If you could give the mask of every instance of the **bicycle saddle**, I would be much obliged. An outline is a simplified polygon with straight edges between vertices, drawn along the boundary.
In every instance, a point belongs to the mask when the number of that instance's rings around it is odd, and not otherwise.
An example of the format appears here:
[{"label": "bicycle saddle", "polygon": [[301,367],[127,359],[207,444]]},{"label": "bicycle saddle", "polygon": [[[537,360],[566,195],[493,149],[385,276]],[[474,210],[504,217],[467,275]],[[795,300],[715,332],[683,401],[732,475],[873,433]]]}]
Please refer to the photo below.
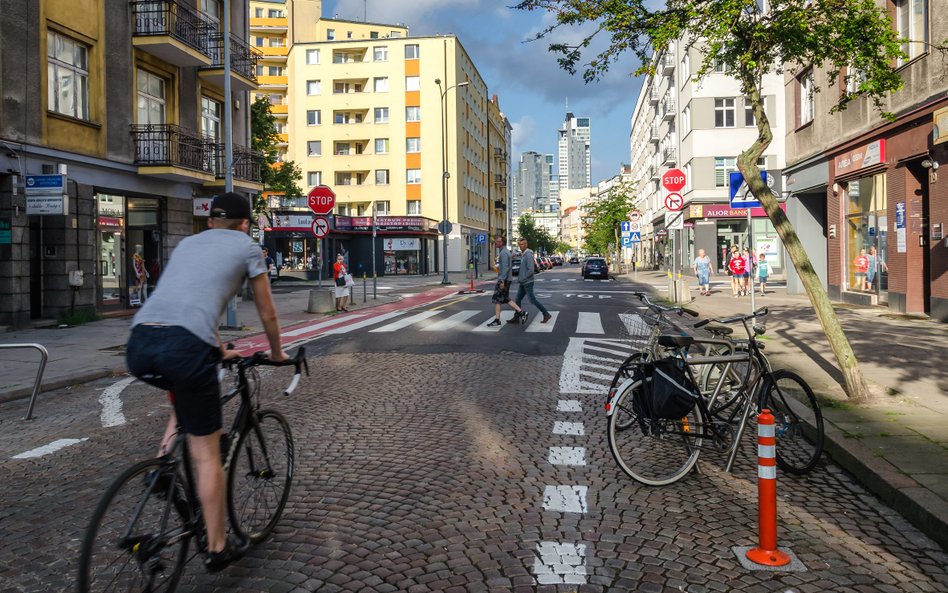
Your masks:
[{"label": "bicycle saddle", "polygon": [[705,326],[705,328],[708,332],[722,336],[727,336],[733,334],[733,328],[720,324],[712,322]]},{"label": "bicycle saddle", "polygon": [[690,336],[680,335],[661,335],[658,339],[658,345],[668,348],[684,348],[689,346],[694,342],[694,338]]}]

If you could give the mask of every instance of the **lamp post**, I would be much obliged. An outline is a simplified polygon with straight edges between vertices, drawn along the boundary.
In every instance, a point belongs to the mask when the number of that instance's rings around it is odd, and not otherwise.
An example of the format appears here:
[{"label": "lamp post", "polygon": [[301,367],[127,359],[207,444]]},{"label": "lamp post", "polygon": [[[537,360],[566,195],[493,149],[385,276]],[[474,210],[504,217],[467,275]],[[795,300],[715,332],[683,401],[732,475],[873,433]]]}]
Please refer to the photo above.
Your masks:
[{"label": "lamp post", "polygon": [[450,174],[447,169],[447,119],[446,98],[447,92],[453,89],[470,85],[469,81],[462,82],[448,87],[442,90],[442,81],[437,77],[434,82],[438,85],[441,97],[442,123],[442,162],[443,166],[442,183],[443,211],[443,219],[441,224],[443,247],[443,279],[441,284],[445,285],[450,284],[447,265],[448,255],[448,210],[447,187],[448,181]]}]

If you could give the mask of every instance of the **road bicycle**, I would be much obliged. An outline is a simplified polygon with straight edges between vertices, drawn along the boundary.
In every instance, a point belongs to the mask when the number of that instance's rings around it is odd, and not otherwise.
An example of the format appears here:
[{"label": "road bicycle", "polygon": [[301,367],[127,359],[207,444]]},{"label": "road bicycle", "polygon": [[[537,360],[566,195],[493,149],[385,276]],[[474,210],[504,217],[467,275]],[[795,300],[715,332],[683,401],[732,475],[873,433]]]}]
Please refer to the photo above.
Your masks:
[{"label": "road bicycle", "polygon": [[[131,466],[114,481],[98,504],[86,531],[79,562],[78,589],[80,593],[120,591],[174,592],[186,565],[193,557],[207,552],[206,534],[186,437],[179,427],[168,452],[163,456],[143,461]],[[222,403],[239,396],[240,404],[229,431],[221,440],[227,491],[227,512],[232,530],[257,545],[269,536],[281,517],[288,498],[293,477],[295,454],[292,434],[286,419],[277,411],[260,408],[260,379],[257,366],[294,366],[294,375],[283,392],[287,397],[296,389],[303,369],[309,374],[302,346],[291,360],[272,362],[262,353],[224,361],[224,367],[237,369],[234,387],[222,396]],[[190,540],[195,540],[195,551],[189,555]]]},{"label": "road bicycle", "polygon": [[[778,466],[791,473],[804,474],[816,467],[823,445],[823,424],[821,411],[812,391],[802,378],[788,370],[773,370],[762,354],[749,322],[767,315],[767,308],[751,313],[713,321],[722,324],[741,322],[748,337],[747,348],[726,354],[688,354],[701,341],[686,335],[663,335],[658,338],[658,345],[668,349],[669,358],[641,363],[622,384],[612,390],[606,407],[608,422],[608,440],[611,453],[622,471],[634,479],[648,485],[666,485],[681,479],[695,466],[702,450],[711,447],[728,454],[725,471],[730,472],[752,412],[770,408],[776,419],[776,449]],[[655,412],[652,399],[657,385],[655,367],[659,362],[672,360],[681,371],[688,400],[687,411],[671,417],[663,417]],[[701,392],[694,369],[703,365],[724,365],[709,393]],[[745,373],[736,390],[729,379],[733,365],[740,365]],[[697,329],[713,320],[703,320],[694,325]]]}]

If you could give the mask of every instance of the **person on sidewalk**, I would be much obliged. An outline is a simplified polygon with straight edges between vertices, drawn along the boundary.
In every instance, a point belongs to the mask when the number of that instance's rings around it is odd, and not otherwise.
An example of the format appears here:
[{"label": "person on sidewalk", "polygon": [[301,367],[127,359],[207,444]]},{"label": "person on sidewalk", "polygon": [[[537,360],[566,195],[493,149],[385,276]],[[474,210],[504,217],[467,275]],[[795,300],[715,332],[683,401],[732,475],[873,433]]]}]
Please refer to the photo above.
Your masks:
[{"label": "person on sidewalk", "polygon": [[760,293],[762,297],[766,294],[766,284],[768,280],[770,267],[764,253],[760,253],[757,264],[758,280],[760,287]]},{"label": "person on sidewalk", "polygon": [[744,247],[742,251],[742,257],[745,263],[745,268],[742,280],[742,292],[743,296],[749,296],[750,292],[754,290],[751,278],[753,274],[756,274],[756,260],[751,254],[748,248]]},{"label": "person on sidewalk", "polygon": [[[547,323],[552,317],[546,308],[537,299],[534,293],[534,284],[537,267],[535,256],[533,251],[529,248],[527,240],[521,237],[518,241],[518,245],[521,251],[521,265],[518,277],[518,292],[515,301],[518,308],[526,296],[530,301],[542,314],[541,323]],[[524,309],[520,314],[515,316],[510,322],[520,321],[520,323],[526,323],[528,314]]]},{"label": "person on sidewalk", "polygon": [[345,261],[344,254],[337,254],[337,260],[333,265],[333,278],[335,285],[335,297],[336,311],[343,312],[348,312],[347,306],[349,298],[349,287],[346,282],[346,275],[348,271]]},{"label": "person on sidewalk", "polygon": [[870,289],[867,279],[867,275],[869,267],[869,259],[866,253],[866,248],[861,248],[859,254],[854,258],[853,262],[856,290],[865,291],[869,291]]},{"label": "person on sidewalk", "polygon": [[737,298],[741,296],[743,275],[746,267],[746,261],[742,258],[738,245],[732,245],[730,255],[726,265],[728,272],[731,276],[733,297]]},{"label": "person on sidewalk", "polygon": [[710,277],[712,273],[710,257],[707,256],[704,249],[698,249],[698,255],[694,258],[693,266],[700,288],[700,294],[706,296],[710,296]]},{"label": "person on sidewalk", "polygon": [[277,271],[274,259],[269,255],[268,247],[263,246],[262,250],[267,268],[268,276],[271,285],[275,280],[277,276]]},{"label": "person on sidewalk", "polygon": [[[228,301],[236,294],[245,276],[249,276],[255,297],[254,301],[269,343],[271,361],[282,361],[288,358],[281,348],[280,329],[264,258],[260,248],[248,235],[251,216],[250,202],[246,197],[230,192],[214,197],[207,231],[183,239],[172,253],[161,283],[134,318],[126,350],[126,362],[129,370],[136,378],[168,392],[173,406],[160,447],[159,456],[165,454],[179,428],[187,435],[190,453],[197,475],[197,489],[207,533],[207,554],[204,562],[207,572],[218,572],[244,555],[250,543],[246,537],[227,537],[225,527],[225,482],[220,450],[223,429],[218,366],[220,360],[236,357],[237,353],[224,347],[218,334],[218,324]],[[147,476],[157,491],[171,476],[159,474]]]},{"label": "person on sidewalk", "polygon": [[510,285],[512,281],[511,255],[509,250],[506,246],[506,236],[501,234],[496,236],[494,242],[495,248],[500,250],[498,257],[498,275],[491,301],[495,306],[495,319],[488,324],[489,327],[501,326],[501,309],[503,304],[509,304],[515,311],[514,319],[518,319],[519,315],[523,312],[519,305],[514,303],[509,296]]}]

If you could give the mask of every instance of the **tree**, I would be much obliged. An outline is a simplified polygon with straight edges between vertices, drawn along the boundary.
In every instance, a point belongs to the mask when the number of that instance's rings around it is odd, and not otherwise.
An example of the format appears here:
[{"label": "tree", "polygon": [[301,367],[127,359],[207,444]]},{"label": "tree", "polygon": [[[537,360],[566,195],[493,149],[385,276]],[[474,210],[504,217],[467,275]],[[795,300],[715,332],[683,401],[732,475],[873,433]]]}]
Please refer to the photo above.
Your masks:
[{"label": "tree", "polygon": [[[259,95],[251,106],[251,149],[260,152],[264,155],[264,164],[261,177],[265,192],[271,192],[297,198],[303,194],[298,182],[302,180],[302,173],[300,168],[294,161],[279,162],[277,144],[279,140],[274,117],[270,110],[269,98]],[[263,213],[272,220],[266,202],[259,194],[254,201],[254,213]]]},{"label": "tree", "polygon": [[552,43],[549,50],[560,55],[558,63],[573,74],[597,35],[607,37],[605,49],[581,65],[586,83],[597,80],[627,51],[636,55],[642,65],[635,74],[654,74],[653,56],[661,56],[675,41],[683,40],[688,48],[700,42],[705,50],[702,64],[695,76],[699,78],[711,70],[715,62],[727,64],[729,74],[738,80],[743,95],[749,99],[757,123],[758,139],[738,157],[738,166],[755,198],[762,203],[798,273],[840,367],[848,396],[858,401],[868,398],[868,390],[849,342],[801,242],[773,194],[761,178],[756,162],[773,140],[761,94],[762,76],[777,65],[795,68],[819,67],[826,72],[830,90],[840,78],[859,82],[855,91],[840,90],[833,112],[844,108],[859,95],[866,96],[885,117],[882,100],[887,94],[899,90],[903,83],[894,66],[905,56],[890,17],[872,0],[768,0],[768,10],[762,11],[758,0],[668,0],[658,9],[651,0],[524,0],[515,7],[524,10],[545,10],[554,16],[553,23],[536,35],[535,39],[545,38],[561,27],[592,25],[592,31],[576,44]]},{"label": "tree", "polygon": [[616,246],[620,244],[619,233],[620,223],[625,220],[629,211],[632,207],[634,193],[630,184],[622,183],[613,187],[607,194],[592,202],[585,212],[585,218],[592,220],[585,229],[584,248],[588,253],[597,253],[604,254],[614,252]]},{"label": "tree", "polygon": [[525,238],[532,249],[537,252],[542,253],[553,253],[556,248],[557,240],[543,227],[537,226],[534,218],[530,214],[525,214],[519,218],[517,229],[518,238]]}]

